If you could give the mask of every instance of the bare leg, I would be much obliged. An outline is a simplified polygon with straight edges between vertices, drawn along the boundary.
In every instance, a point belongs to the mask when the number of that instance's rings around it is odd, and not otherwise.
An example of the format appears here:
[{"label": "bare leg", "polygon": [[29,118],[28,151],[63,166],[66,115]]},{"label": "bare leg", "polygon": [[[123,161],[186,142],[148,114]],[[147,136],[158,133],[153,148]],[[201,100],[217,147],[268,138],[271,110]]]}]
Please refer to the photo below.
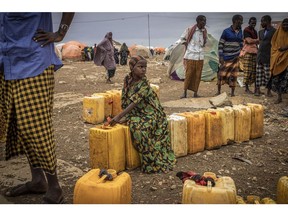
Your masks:
[{"label": "bare leg", "polygon": [[248,84],[245,84],[245,92],[249,94],[252,94],[252,91],[250,91],[249,86]]},{"label": "bare leg", "polygon": [[231,97],[234,97],[235,95],[235,87],[231,87]]},{"label": "bare leg", "polygon": [[221,94],[221,84],[218,84],[217,87],[217,93],[215,94],[216,96]]}]

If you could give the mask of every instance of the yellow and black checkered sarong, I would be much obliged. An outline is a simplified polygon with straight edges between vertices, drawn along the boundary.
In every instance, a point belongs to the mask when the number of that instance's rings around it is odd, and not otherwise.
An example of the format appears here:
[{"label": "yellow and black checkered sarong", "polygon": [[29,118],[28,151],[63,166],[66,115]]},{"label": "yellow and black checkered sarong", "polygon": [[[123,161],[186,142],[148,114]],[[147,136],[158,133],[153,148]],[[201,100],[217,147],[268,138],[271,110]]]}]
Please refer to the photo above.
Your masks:
[{"label": "yellow and black checkered sarong", "polygon": [[50,66],[41,74],[35,77],[18,80],[4,80],[3,72],[0,72],[0,108],[2,115],[2,121],[4,115],[4,124],[0,129],[0,140],[6,144],[5,159],[8,160],[13,157],[23,154],[27,155],[30,165],[34,168],[42,168],[46,173],[54,174],[56,166],[55,144],[52,125],[53,98],[54,90],[54,67]]},{"label": "yellow and black checkered sarong", "polygon": [[246,53],[244,57],[243,58],[243,63],[244,79],[244,83],[248,85],[250,85],[254,83],[256,78],[256,62],[257,54],[254,54]]}]

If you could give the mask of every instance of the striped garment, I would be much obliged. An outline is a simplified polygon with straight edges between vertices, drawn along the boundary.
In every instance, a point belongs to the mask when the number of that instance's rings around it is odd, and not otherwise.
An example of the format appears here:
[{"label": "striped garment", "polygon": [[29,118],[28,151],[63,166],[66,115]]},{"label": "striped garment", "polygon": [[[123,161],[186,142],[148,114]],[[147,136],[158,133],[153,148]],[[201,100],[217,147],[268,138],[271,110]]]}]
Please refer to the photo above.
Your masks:
[{"label": "striped garment", "polygon": [[236,57],[238,57],[243,46],[243,35],[242,30],[239,30],[239,32],[234,31],[234,30],[231,25],[231,27],[228,28],[224,30],[221,36],[219,41],[218,46],[219,57],[222,57],[224,61],[231,60],[235,58]]},{"label": "striped garment", "polygon": [[271,76],[270,68],[270,64],[257,64],[256,69],[256,79],[255,81],[256,87],[264,86],[267,87],[269,80]]},{"label": "striped garment", "polygon": [[256,62],[257,54],[254,54],[246,53],[242,61],[243,65],[244,77],[244,84],[251,85],[251,84],[255,83],[256,75]]},{"label": "striped garment", "polygon": [[0,131],[3,140],[6,144],[6,160],[24,153],[29,161],[30,165],[34,168],[42,168],[46,173],[55,174],[56,165],[55,144],[53,133],[52,122],[53,95],[54,93],[54,66],[50,66],[41,74],[35,77],[18,80],[4,80],[4,76],[2,72],[0,72],[0,96],[1,94],[0,108],[4,116],[5,124]]},{"label": "striped garment", "polygon": [[239,60],[240,59],[236,58],[230,61],[225,61],[223,65],[221,65],[219,69],[217,85],[222,84],[220,85],[228,84],[230,88],[235,87],[236,87],[237,80],[239,69]]}]

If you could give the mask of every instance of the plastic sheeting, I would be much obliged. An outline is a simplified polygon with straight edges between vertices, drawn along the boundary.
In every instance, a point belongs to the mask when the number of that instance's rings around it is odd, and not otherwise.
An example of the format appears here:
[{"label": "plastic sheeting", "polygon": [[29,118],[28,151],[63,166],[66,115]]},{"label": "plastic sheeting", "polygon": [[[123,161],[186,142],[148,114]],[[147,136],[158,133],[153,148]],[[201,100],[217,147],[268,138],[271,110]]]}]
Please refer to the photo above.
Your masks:
[{"label": "plastic sheeting", "polygon": [[[185,50],[185,46],[181,44],[180,45],[180,40],[178,40],[172,45],[167,48],[164,56],[164,60],[168,60],[169,62],[167,73],[170,78],[174,80],[184,80],[185,78],[185,72],[183,64],[183,58]],[[204,63],[203,67],[201,80],[204,81],[210,81],[216,78],[219,64],[218,51],[218,41],[210,34],[208,34],[208,38],[207,43],[204,49]]]}]

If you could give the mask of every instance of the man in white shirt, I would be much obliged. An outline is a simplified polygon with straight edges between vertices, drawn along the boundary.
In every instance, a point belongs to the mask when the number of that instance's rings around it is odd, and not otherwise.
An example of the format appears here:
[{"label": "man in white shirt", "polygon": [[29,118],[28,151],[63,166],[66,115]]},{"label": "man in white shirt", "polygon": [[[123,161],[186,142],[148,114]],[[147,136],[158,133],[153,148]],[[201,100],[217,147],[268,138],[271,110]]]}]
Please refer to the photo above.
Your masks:
[{"label": "man in white shirt", "polygon": [[198,90],[201,79],[202,72],[204,60],[204,51],[203,49],[207,41],[207,31],[205,27],[206,23],[206,17],[203,15],[199,15],[196,19],[197,24],[193,26],[186,29],[181,36],[181,41],[183,45],[185,45],[186,49],[183,61],[185,69],[184,94],[180,98],[187,98],[187,90],[190,90],[194,92],[194,97],[199,97]]}]

